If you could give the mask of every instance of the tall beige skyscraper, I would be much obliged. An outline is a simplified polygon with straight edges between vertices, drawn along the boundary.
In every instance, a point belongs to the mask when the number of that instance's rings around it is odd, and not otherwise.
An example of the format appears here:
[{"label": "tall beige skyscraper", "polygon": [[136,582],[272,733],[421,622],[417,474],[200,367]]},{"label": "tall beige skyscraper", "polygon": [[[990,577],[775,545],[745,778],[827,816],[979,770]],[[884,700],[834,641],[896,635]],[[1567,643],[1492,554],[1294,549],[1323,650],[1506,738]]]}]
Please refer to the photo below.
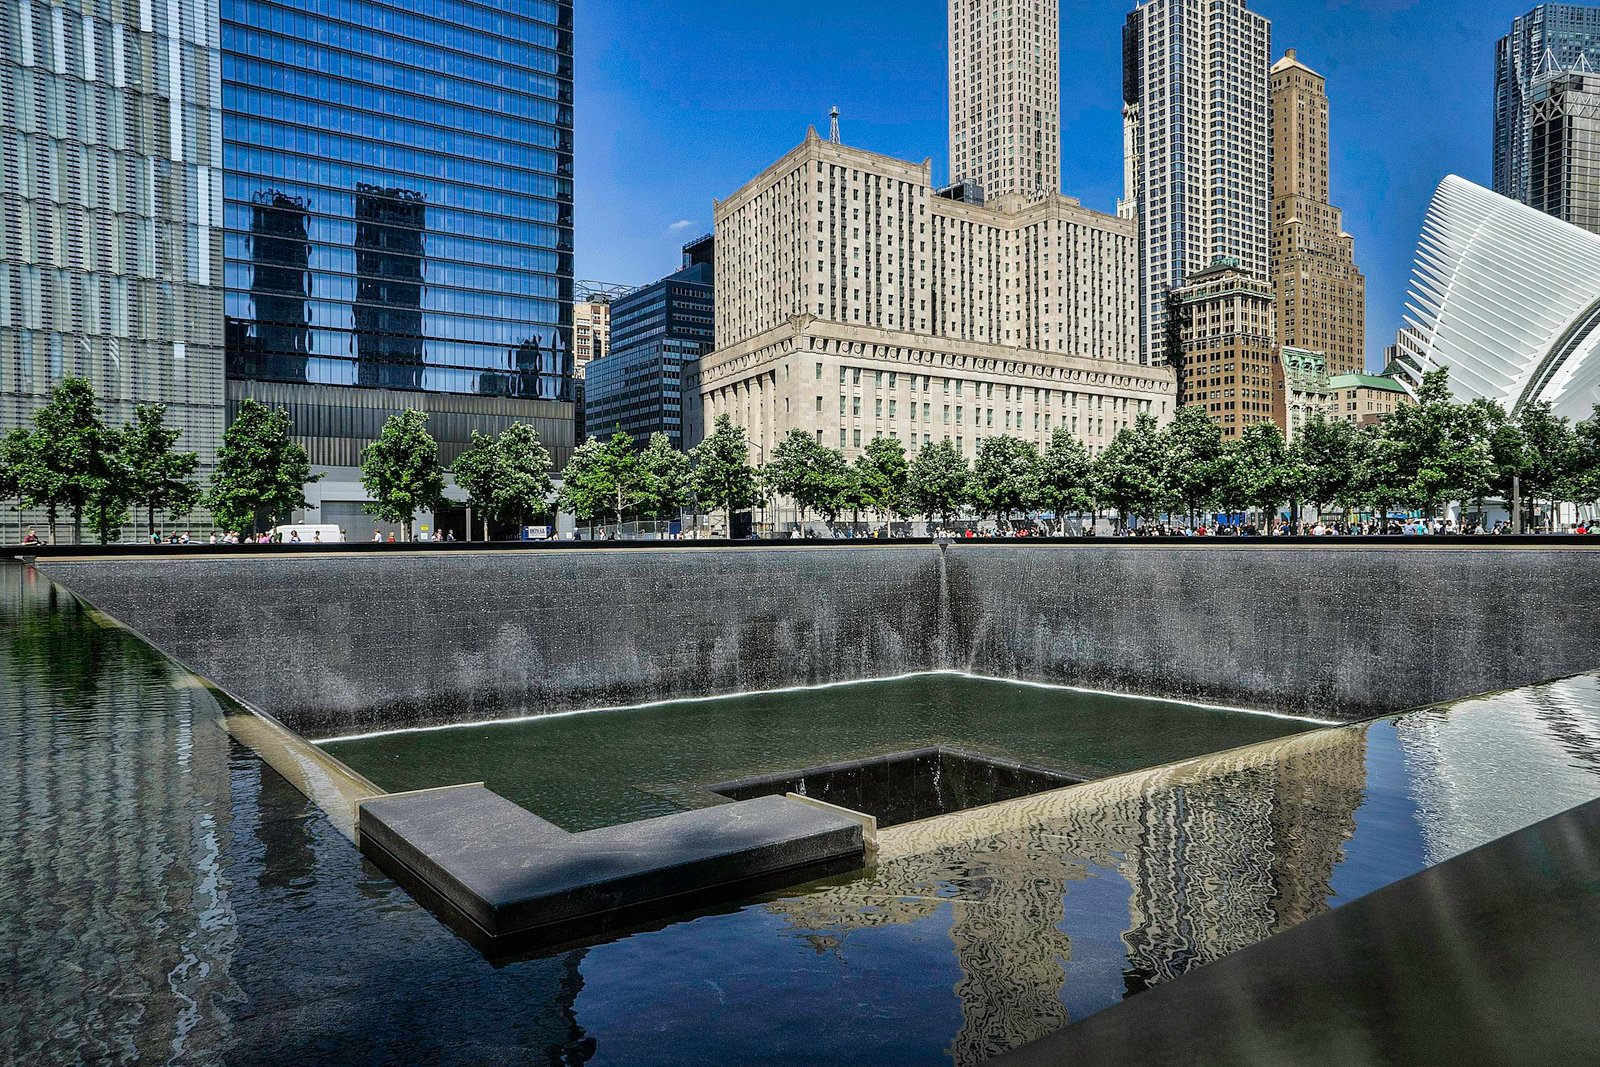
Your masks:
[{"label": "tall beige skyscraper", "polygon": [[1342,230],[1342,212],[1330,203],[1329,158],[1329,105],[1324,77],[1300,62],[1292,48],[1272,69],[1273,202],[1271,260],[1278,310],[1278,338],[1282,346],[1326,353],[1329,375],[1359,374],[1365,371],[1365,278],[1353,262],[1353,238]]},{"label": "tall beige skyscraper", "polygon": [[952,182],[977,183],[990,200],[1005,195],[1056,194],[1061,188],[1060,147],[1059,0],[949,0],[950,174]]}]

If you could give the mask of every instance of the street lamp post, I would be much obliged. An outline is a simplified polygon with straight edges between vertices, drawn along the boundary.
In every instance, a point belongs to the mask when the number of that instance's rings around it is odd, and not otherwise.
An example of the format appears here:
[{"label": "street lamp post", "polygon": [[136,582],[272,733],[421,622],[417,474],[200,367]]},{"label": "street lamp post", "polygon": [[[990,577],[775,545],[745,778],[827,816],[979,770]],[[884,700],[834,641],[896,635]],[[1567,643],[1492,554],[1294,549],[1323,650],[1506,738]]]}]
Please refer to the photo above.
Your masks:
[{"label": "street lamp post", "polygon": [[[744,442],[750,447],[756,449],[759,455],[759,463],[762,468],[766,466],[765,451],[763,446],[753,441],[747,436]],[[775,518],[768,519],[766,505],[764,502],[762,510],[762,519],[769,522],[769,532],[774,532]],[[732,515],[729,514],[729,534],[731,538],[732,526]]]}]

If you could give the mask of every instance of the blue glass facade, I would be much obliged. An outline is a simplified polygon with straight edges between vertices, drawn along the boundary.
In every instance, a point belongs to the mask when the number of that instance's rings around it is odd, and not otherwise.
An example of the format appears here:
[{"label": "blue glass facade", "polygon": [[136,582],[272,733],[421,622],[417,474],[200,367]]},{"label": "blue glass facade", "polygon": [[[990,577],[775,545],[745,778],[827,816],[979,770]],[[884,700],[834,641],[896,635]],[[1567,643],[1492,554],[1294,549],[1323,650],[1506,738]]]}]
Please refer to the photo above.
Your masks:
[{"label": "blue glass facade", "polygon": [[572,400],[572,8],[570,0],[484,0],[298,0],[292,8],[263,0],[221,0],[227,367],[232,379],[563,401]]},{"label": "blue glass facade", "polygon": [[667,278],[617,299],[611,306],[611,346],[609,355],[588,365],[584,402],[586,434],[605,437],[620,428],[640,441],[658,432],[667,434],[678,448],[684,448],[682,373],[684,364],[711,352],[714,346],[714,255],[710,238],[685,247],[685,268]]}]

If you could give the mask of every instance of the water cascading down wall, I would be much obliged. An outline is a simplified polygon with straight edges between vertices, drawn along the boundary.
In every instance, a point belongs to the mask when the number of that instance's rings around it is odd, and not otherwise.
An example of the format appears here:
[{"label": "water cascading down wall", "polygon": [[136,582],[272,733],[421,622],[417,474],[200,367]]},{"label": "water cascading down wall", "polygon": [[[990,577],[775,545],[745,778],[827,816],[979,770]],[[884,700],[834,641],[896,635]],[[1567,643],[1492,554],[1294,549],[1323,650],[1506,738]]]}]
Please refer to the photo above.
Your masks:
[{"label": "water cascading down wall", "polygon": [[40,569],[188,666],[313,739],[402,726],[460,722],[943,670],[1350,720],[1600,668],[1600,632],[1583,606],[1600,603],[1600,548],[1571,544],[1500,546],[1493,542],[1282,544],[1258,541],[1193,545],[1118,543],[586,548],[486,551],[40,559]]}]

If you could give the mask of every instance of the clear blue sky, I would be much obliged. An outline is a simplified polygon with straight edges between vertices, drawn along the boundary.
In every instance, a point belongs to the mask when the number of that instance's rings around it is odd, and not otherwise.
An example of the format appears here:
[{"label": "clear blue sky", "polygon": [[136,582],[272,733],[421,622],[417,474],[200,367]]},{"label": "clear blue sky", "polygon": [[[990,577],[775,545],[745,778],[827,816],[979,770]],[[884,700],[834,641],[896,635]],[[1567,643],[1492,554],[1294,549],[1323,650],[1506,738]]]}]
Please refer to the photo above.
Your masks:
[{"label": "clear blue sky", "polygon": [[[846,143],[913,161],[933,157],[936,182],[947,172],[945,0],[815,0],[793,5],[776,0],[579,0],[577,7],[577,270],[580,278],[643,284],[676,269],[681,243],[712,228],[712,199],[728,195],[802,139],[809,123],[825,132],[829,106],[840,106]],[[1447,172],[1490,185],[1494,43],[1535,0],[1253,0],[1251,6],[1273,20],[1274,59],[1290,46],[1329,79],[1333,129],[1332,185],[1369,283],[1369,361],[1378,360],[1399,325],[1415,242],[1432,191]],[[1132,0],[1065,0],[1062,7],[1063,191],[1095,209],[1112,211],[1121,186],[1120,33]]]}]

